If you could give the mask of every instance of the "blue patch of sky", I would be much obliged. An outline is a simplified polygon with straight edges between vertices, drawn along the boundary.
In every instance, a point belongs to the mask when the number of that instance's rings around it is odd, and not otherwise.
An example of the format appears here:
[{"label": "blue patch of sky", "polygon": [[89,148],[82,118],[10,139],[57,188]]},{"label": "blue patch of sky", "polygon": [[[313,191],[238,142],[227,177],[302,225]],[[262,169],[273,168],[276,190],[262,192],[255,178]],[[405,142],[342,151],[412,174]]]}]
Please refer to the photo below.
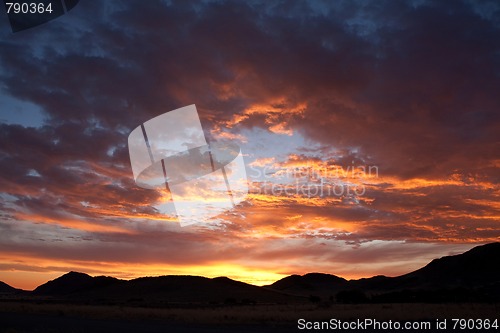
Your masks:
[{"label": "blue patch of sky", "polygon": [[44,123],[45,115],[41,107],[29,101],[18,99],[0,90],[0,123],[21,125],[25,127],[41,127]]}]

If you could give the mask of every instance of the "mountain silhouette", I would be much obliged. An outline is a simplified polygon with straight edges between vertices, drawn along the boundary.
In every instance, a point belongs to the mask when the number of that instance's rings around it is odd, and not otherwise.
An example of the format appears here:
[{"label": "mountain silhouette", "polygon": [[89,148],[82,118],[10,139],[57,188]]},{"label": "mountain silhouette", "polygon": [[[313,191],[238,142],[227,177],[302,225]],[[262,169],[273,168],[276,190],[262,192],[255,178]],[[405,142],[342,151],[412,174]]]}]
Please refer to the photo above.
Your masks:
[{"label": "mountain silhouette", "polygon": [[112,277],[99,276],[97,277],[92,277],[86,274],[72,271],[62,276],[37,287],[32,293],[36,295],[65,295],[75,293],[81,291],[85,292],[93,289],[100,288],[121,282],[122,281]]},{"label": "mountain silhouette", "polygon": [[402,276],[397,279],[406,280],[408,284],[416,285],[422,287],[472,287],[488,285],[500,282],[500,265],[497,263],[500,257],[500,243],[493,243],[476,247],[460,255],[448,256],[434,260],[424,267],[411,273]]},{"label": "mountain silhouette", "polygon": [[234,280],[225,277],[213,278],[208,278],[196,276],[161,276],[159,277],[147,277],[131,280],[119,285],[114,285],[104,290],[99,291],[99,296],[112,299],[145,301],[149,304],[153,303],[235,303],[239,302],[256,303],[272,303],[289,302],[293,300],[289,295],[286,295]]},{"label": "mountain silhouette", "polygon": [[21,291],[20,290],[13,287],[1,281],[0,282],[0,293],[15,293],[19,291]]},{"label": "mountain silhouette", "polygon": [[380,291],[387,290],[415,289],[462,288],[475,288],[492,286],[500,283],[500,266],[495,264],[500,256],[500,243],[493,243],[476,247],[462,254],[444,257],[432,260],[429,264],[413,272],[400,276],[392,278],[381,276],[365,279],[350,281],[351,286],[359,289]]},{"label": "mountain silhouette", "polygon": [[319,273],[309,273],[304,275],[291,275],[275,282],[267,287],[267,288],[296,295],[308,295],[322,293],[331,293],[343,289],[348,285],[348,281],[345,279],[334,275]]},{"label": "mountain silhouette", "polygon": [[[325,300],[341,302],[424,302],[473,301],[500,301],[500,266],[496,263],[500,257],[500,243],[493,243],[476,247],[462,254],[443,257],[432,261],[422,268],[407,274],[395,277],[377,276],[355,280],[348,280],[331,274],[313,273],[302,275],[292,275],[279,280],[268,286],[260,287],[223,277],[212,278],[176,275],[153,277],[144,277],[131,280],[123,280],[104,276],[92,277],[83,273],[71,272],[37,287],[33,292],[24,292],[23,297],[47,298],[73,302],[159,306],[190,304],[223,304],[292,303]],[[0,282],[0,294],[11,293],[19,290]]]},{"label": "mountain silhouette", "polygon": [[162,305],[172,304],[205,303],[221,304],[226,303],[288,303],[295,300],[293,296],[288,295],[230,279],[226,277],[210,278],[195,276],[177,276],[143,277],[127,281],[108,277],[92,277],[83,273],[71,272],[37,287],[33,292],[33,295],[42,295],[77,301],[104,303],[115,302],[135,304]]},{"label": "mountain silhouette", "polygon": [[312,295],[326,297],[333,293],[350,292],[353,297],[359,297],[361,293],[368,295],[379,295],[390,294],[391,301],[402,299],[407,301],[436,299],[441,300],[500,300],[500,265],[496,264],[500,255],[500,243],[492,243],[476,247],[462,254],[442,257],[434,260],[422,268],[410,273],[396,277],[377,276],[348,281],[333,275],[321,274],[292,275],[278,281],[266,287],[274,290],[278,290],[298,295]]}]

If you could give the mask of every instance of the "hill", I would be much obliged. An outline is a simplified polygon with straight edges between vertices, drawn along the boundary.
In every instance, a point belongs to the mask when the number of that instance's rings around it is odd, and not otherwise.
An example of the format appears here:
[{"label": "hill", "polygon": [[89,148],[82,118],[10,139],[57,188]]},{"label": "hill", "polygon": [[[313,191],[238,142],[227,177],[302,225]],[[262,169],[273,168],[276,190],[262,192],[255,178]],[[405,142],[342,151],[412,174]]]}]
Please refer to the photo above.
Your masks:
[{"label": "hill", "polygon": [[288,292],[298,295],[312,295],[320,297],[331,297],[332,293],[341,294],[340,298],[347,297],[366,300],[370,297],[377,301],[452,301],[495,301],[500,300],[500,265],[496,264],[500,255],[500,243],[493,243],[476,247],[462,254],[444,257],[434,260],[422,268],[410,273],[396,277],[377,276],[373,277],[347,281],[334,275],[322,274],[308,274],[301,276],[295,275],[289,276],[274,283],[267,288]]},{"label": "hill", "polygon": [[70,272],[54,280],[48,282],[38,287],[33,291],[33,295],[42,295],[83,302],[104,304],[117,303],[123,304],[157,306],[173,304],[238,304],[275,303],[287,303],[297,301],[295,297],[237,281],[224,277],[220,277],[211,279],[197,276],[177,276],[143,277],[128,281],[107,277],[92,277],[84,273]]},{"label": "hill", "polygon": [[1,281],[0,282],[0,293],[5,294],[11,293],[15,293],[19,291],[19,289],[17,289]]},{"label": "hill", "polygon": [[[427,265],[413,272],[396,277],[378,276],[356,280],[347,280],[334,275],[318,273],[288,276],[268,286],[260,287],[222,277],[210,278],[195,276],[177,276],[143,277],[127,281],[105,276],[92,277],[84,273],[70,272],[38,287],[28,295],[77,302],[107,304],[121,304],[147,306],[238,304],[280,304],[312,301],[363,302],[445,302],[500,301],[500,266],[496,263],[500,257],[500,243],[493,243],[474,248],[462,254],[435,259]],[[0,284],[0,291],[11,292],[16,289],[4,284]]]},{"label": "hill", "polygon": [[54,296],[67,295],[80,292],[86,292],[90,290],[97,289],[119,283],[122,281],[115,278],[102,276],[96,277],[92,277],[86,274],[72,271],[62,276],[37,287],[33,292],[34,295],[50,295]]},{"label": "hill", "polygon": [[429,288],[442,287],[474,287],[492,284],[500,282],[500,266],[497,262],[500,257],[500,243],[492,243],[476,247],[462,254],[435,259],[424,267],[411,273],[402,276],[397,279],[404,280],[410,285]]},{"label": "hill", "polygon": [[330,294],[346,288],[349,282],[345,279],[334,275],[319,273],[309,273],[304,275],[292,275],[284,278],[266,287],[272,290],[276,290],[290,294],[307,296],[317,294]]}]

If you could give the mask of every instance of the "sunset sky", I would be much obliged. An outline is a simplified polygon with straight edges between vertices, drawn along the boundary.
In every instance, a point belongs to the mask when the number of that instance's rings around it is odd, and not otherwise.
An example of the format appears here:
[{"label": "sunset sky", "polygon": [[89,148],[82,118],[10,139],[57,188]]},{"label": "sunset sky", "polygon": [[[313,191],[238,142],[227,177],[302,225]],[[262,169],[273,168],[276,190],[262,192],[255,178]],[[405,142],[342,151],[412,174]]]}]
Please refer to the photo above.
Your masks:
[{"label": "sunset sky", "polygon": [[[4,10],[0,15],[0,280],[15,287],[29,289],[72,270],[121,278],[175,274],[226,276],[261,286],[291,274],[328,273],[350,279],[378,275],[396,276],[421,267],[434,258],[463,252],[477,245],[500,240],[500,4],[496,1],[315,1],[82,1],[69,13],[53,21],[25,31],[12,33]],[[208,142],[237,142],[244,156],[251,191],[244,202],[208,223],[181,227],[175,217],[155,211],[154,204],[165,200],[166,192],[138,188],[133,178],[127,144],[128,133],[141,124],[162,113],[191,104],[196,105]]]}]

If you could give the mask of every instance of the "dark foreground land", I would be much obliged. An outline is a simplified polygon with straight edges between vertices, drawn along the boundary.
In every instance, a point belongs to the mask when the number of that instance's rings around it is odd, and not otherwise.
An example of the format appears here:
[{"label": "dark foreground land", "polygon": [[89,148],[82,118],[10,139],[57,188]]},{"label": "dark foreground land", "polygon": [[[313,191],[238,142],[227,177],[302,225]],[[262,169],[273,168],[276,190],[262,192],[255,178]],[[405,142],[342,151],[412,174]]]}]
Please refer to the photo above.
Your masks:
[{"label": "dark foreground land", "polygon": [[[39,286],[33,291],[20,290],[0,282],[0,333],[39,332],[210,332],[254,332],[271,333],[312,331],[306,328],[317,328],[313,331],[347,332],[400,332],[405,330],[375,329],[371,327],[350,330],[330,326],[331,320],[354,321],[369,319],[386,322],[415,323],[423,322],[431,325],[422,329],[406,329],[407,332],[500,332],[500,265],[496,264],[500,256],[500,242],[477,247],[463,254],[436,259],[420,269],[398,277],[377,276],[358,280],[347,280],[334,275],[317,273],[288,276],[270,285],[261,287],[233,280],[226,277],[210,278],[195,276],[168,276],[139,278],[127,281],[105,276],[93,277],[83,273],[71,272]],[[446,321],[446,329],[437,326],[437,320]],[[453,327],[453,320],[462,319],[461,325]]]},{"label": "dark foreground land", "polygon": [[[475,332],[480,330],[452,330],[450,326],[452,318],[494,319],[499,317],[500,304],[333,304],[328,306],[311,304],[279,305],[261,305],[190,308],[154,308],[132,307],[34,303],[18,302],[0,302],[0,332],[10,333],[33,332],[175,332],[185,333],[212,332],[261,332],[265,333],[298,332],[308,330],[298,328],[298,320],[302,318],[309,322],[324,321],[335,319],[346,321],[371,318],[381,321],[392,321],[431,322],[432,327],[424,332]],[[327,328],[319,331],[362,332],[388,332],[397,330],[375,330],[371,329],[337,330]],[[434,325],[437,319],[448,320],[448,330],[437,330]],[[500,329],[490,329],[492,333]],[[425,330],[411,330],[415,332]]]}]

